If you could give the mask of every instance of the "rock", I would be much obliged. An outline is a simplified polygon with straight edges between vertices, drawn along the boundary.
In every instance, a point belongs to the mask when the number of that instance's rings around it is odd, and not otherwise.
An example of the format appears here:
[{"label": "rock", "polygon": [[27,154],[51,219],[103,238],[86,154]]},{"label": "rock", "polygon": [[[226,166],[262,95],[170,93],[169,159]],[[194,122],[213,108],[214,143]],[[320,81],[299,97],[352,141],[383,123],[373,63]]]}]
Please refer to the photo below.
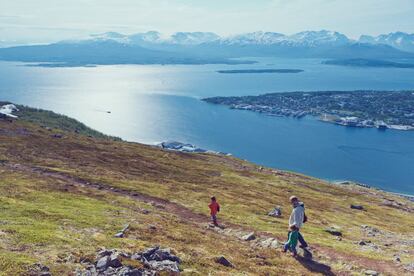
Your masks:
[{"label": "rock", "polygon": [[404,266],[405,271],[406,270],[412,272],[414,272],[414,263],[411,263]]},{"label": "rock", "polygon": [[364,210],[364,207],[361,205],[355,205],[351,204],[350,207],[351,209]]},{"label": "rock", "polygon": [[[158,246],[146,249],[142,252],[136,253],[132,255],[114,250],[101,250],[97,256],[98,261],[96,263],[89,266],[82,271],[76,271],[73,275],[80,276],[95,276],[100,275],[104,276],[108,275],[121,276],[147,276],[164,275],[163,271],[167,273],[166,275],[175,275],[180,273],[179,265],[181,262],[180,258],[172,254],[169,248],[160,249]],[[134,268],[127,265],[123,265],[122,261],[127,259],[142,262],[142,268]]]},{"label": "rock", "polygon": [[342,232],[340,230],[333,227],[328,227],[330,228],[326,228],[325,231],[326,232],[330,233],[331,235],[338,236],[342,236]]},{"label": "rock", "polygon": [[63,138],[63,135],[61,134],[55,134],[51,136],[54,138],[60,138],[58,139]]},{"label": "rock", "polygon": [[119,238],[123,238],[124,237],[124,233],[122,232],[120,232],[116,234],[115,233],[114,237]]},{"label": "rock", "polygon": [[259,246],[265,248],[269,248],[274,249],[278,248],[279,244],[277,240],[274,238],[269,238],[265,240],[258,243]]},{"label": "rock", "polygon": [[282,207],[278,206],[277,207],[273,209],[273,210],[268,213],[268,216],[277,217],[281,217],[282,213],[281,208]]},{"label": "rock", "polygon": [[376,276],[380,274],[376,271],[372,270],[366,270],[365,272],[365,276],[366,275]]},{"label": "rock", "polygon": [[165,271],[176,272],[180,272],[178,265],[176,262],[168,260],[163,260],[165,261],[151,261],[149,262],[149,266],[153,269],[157,271]]},{"label": "rock", "polygon": [[164,249],[160,249],[155,252],[154,253],[151,257],[152,260],[160,261],[169,260],[177,263],[181,263],[181,259],[180,258],[176,256],[171,254],[171,250],[168,248]]},{"label": "rock", "polygon": [[115,253],[111,255],[109,260],[108,264],[110,267],[117,268],[122,266],[121,258],[120,254],[116,253]]},{"label": "rock", "polygon": [[232,267],[233,269],[234,265],[223,256],[218,256],[220,257],[216,258],[216,262],[222,265],[228,267]]},{"label": "rock", "polygon": [[105,256],[101,258],[100,258],[97,263],[96,266],[97,269],[101,271],[105,270],[107,269],[109,265],[110,258],[109,256]]},{"label": "rock", "polygon": [[142,259],[142,255],[140,254],[133,254],[131,257],[132,260],[141,260]]},{"label": "rock", "polygon": [[107,256],[109,256],[113,254],[114,252],[113,250],[109,250],[105,249],[103,250],[102,250],[98,252],[98,256],[102,257]]},{"label": "rock", "polygon": [[51,276],[51,274],[48,267],[43,265],[39,263],[37,263],[33,265],[29,268],[30,272],[29,275],[46,276]]},{"label": "rock", "polygon": [[368,243],[372,243],[371,242],[370,240],[363,241],[365,240],[362,240],[357,243],[361,246],[364,246],[368,244]]},{"label": "rock", "polygon": [[142,257],[143,257],[148,260],[150,259],[150,257],[160,248],[157,246],[155,247],[149,248],[144,251],[141,253]]},{"label": "rock", "polygon": [[256,237],[254,233],[255,232],[252,232],[248,234],[243,236],[242,239],[245,241],[250,241],[256,239]]},{"label": "rock", "polygon": [[157,227],[154,225],[149,225],[148,229],[152,230],[153,231],[157,230]]}]

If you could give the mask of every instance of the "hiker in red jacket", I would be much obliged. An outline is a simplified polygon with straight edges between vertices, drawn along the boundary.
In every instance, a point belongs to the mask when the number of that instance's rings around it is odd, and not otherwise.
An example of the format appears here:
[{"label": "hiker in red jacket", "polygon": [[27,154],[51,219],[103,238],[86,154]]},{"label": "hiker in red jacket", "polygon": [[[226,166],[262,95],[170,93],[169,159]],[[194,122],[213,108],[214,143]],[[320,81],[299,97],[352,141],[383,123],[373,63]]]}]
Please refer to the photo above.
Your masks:
[{"label": "hiker in red jacket", "polygon": [[220,210],[220,207],[216,200],[215,196],[211,197],[211,202],[208,206],[210,209],[211,218],[213,222],[214,226],[219,226],[217,222],[217,214]]}]

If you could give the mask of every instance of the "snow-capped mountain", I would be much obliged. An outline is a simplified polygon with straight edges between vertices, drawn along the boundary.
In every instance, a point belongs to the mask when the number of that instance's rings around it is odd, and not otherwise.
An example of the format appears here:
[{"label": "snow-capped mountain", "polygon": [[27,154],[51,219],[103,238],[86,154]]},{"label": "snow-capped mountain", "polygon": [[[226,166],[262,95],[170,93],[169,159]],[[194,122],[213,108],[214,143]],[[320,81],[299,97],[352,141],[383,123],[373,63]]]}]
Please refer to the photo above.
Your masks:
[{"label": "snow-capped mountain", "polygon": [[97,41],[103,41],[107,40],[114,41],[119,43],[144,45],[147,46],[152,43],[155,44],[167,44],[190,45],[196,45],[217,40],[221,38],[217,34],[210,32],[179,32],[175,33],[170,36],[164,36],[160,33],[156,31],[148,31],[148,32],[132,34],[133,35],[126,35],[115,32],[110,32],[99,34],[92,35],[90,40]]},{"label": "snow-capped mountain", "polygon": [[162,36],[159,32],[153,31],[142,33],[138,33],[130,35],[126,35],[114,32],[109,32],[101,34],[92,35],[91,39],[95,41],[102,41],[109,40],[121,43],[135,44],[147,46],[152,43],[155,44],[193,45],[198,45],[206,43],[215,43],[223,45],[277,45],[303,47],[312,47],[328,45],[331,46],[338,46],[347,44],[353,42],[342,33],[324,30],[320,31],[305,31],[288,36],[280,33],[272,32],[263,32],[261,31],[236,35],[225,37],[221,37],[214,33],[210,32],[179,32],[175,33],[170,36]]},{"label": "snow-capped mountain", "polygon": [[304,46],[313,47],[325,45],[336,46],[345,45],[352,42],[348,37],[343,34],[332,31],[323,30],[319,31],[306,31],[295,34],[288,37],[287,42],[293,45],[297,45]]},{"label": "snow-capped mountain", "polygon": [[221,44],[232,45],[276,45],[298,47],[313,47],[326,45],[333,46],[345,45],[351,42],[346,36],[340,33],[326,30],[319,31],[305,31],[288,36],[280,33],[268,32],[257,32],[242,34],[221,39]]},{"label": "snow-capped mountain", "polygon": [[233,45],[270,45],[278,43],[287,39],[286,35],[280,33],[270,32],[265,32],[259,31],[255,32],[237,35],[227,37],[220,40],[220,44]]},{"label": "snow-capped mountain", "polygon": [[128,36],[120,33],[114,32],[107,32],[103,33],[97,34],[92,34],[91,36],[91,40],[98,41],[108,41],[108,40],[117,42],[122,43],[128,43],[129,41],[129,40]]},{"label": "snow-capped mountain", "polygon": [[374,37],[375,36],[362,35],[359,40],[359,42],[363,43],[378,44],[385,44],[396,48],[405,51],[414,52],[414,33],[410,34],[402,32],[392,32],[394,33],[384,34]]},{"label": "snow-capped mountain", "polygon": [[174,34],[168,39],[165,41],[167,42],[175,44],[188,45],[196,45],[209,42],[215,41],[219,39],[221,37],[214,33],[210,32],[178,32]]},{"label": "snow-capped mountain", "polygon": [[247,63],[255,62],[251,60],[243,61],[236,60],[241,57],[273,57],[296,58],[328,58],[347,59],[352,58],[377,59],[414,58],[414,53],[409,53],[410,50],[414,52],[413,35],[402,33],[394,33],[375,37],[363,36],[357,41],[352,40],[340,33],[326,30],[319,31],[306,31],[290,35],[286,35],[273,32],[256,32],[224,37],[208,32],[178,32],[168,36],[152,31],[128,35],[115,32],[96,34],[82,40],[62,41],[58,43],[0,48],[0,60],[32,62],[58,62],[71,65],[94,64],[215,64],[220,63],[233,64],[242,62]]}]

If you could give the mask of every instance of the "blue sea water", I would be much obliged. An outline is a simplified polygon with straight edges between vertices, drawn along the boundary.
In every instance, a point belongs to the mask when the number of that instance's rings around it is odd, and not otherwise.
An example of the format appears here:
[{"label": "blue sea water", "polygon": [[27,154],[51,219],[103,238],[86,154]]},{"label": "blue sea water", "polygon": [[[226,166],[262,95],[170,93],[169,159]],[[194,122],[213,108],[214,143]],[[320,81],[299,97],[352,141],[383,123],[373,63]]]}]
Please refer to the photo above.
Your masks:
[{"label": "blue sea water", "polygon": [[[149,143],[171,140],[191,143],[203,148],[230,153],[238,157],[264,165],[298,172],[330,180],[353,180],[398,193],[414,194],[414,132],[403,131],[350,128],[324,123],[311,118],[299,119],[272,117],[247,111],[231,110],[226,107],[207,104],[199,99],[210,96],[253,95],[272,92],[364,89],[393,90],[414,89],[414,70],[389,68],[357,68],[322,65],[320,59],[258,59],[260,63],[253,65],[134,65],[62,68],[27,67],[20,63],[0,62],[0,99],[47,109],[73,117],[102,132],[138,142]],[[304,69],[303,73],[291,74],[218,74],[216,70],[237,69]]]}]

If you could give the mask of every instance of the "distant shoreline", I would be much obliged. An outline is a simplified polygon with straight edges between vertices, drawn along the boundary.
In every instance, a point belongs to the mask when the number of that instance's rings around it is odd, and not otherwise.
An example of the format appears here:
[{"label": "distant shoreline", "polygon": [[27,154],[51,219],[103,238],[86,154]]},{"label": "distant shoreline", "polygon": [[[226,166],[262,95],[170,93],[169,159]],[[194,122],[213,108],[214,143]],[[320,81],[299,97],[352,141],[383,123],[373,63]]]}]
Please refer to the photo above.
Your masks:
[{"label": "distant shoreline", "polygon": [[354,59],[337,59],[329,60],[322,62],[322,64],[329,65],[345,66],[354,67],[361,67],[382,68],[395,68],[410,69],[414,69],[414,64],[410,63],[397,62],[393,61],[374,59],[352,58]]},{"label": "distant shoreline", "polygon": [[272,116],[280,116],[298,118],[309,116],[315,117],[322,121],[348,127],[375,128],[382,130],[390,129],[406,131],[414,131],[414,91],[386,91],[364,90],[358,90],[356,91],[325,91],[303,92],[293,92],[273,93],[255,96],[227,97],[214,97],[202,99],[203,101],[214,104],[225,105],[232,109],[246,110],[266,114]]},{"label": "distant shoreline", "polygon": [[216,72],[223,74],[241,74],[264,73],[300,73],[304,71],[305,70],[299,69],[241,69],[237,70],[219,70]]}]

